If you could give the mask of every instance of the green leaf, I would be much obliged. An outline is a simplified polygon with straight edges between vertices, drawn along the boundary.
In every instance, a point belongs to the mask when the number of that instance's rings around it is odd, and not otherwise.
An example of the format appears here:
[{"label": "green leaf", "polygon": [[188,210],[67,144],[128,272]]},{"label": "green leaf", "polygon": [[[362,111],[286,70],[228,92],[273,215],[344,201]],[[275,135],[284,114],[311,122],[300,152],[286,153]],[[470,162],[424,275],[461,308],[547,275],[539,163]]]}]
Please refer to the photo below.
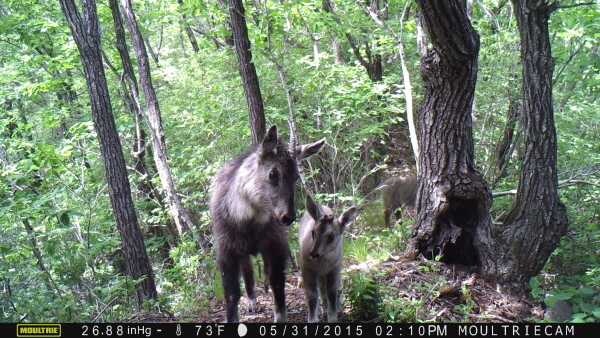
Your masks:
[{"label": "green leaf", "polygon": [[586,321],[585,319],[587,315],[584,313],[575,313],[574,315],[573,313],[572,321],[570,322],[577,323],[585,323]]},{"label": "green leaf", "polygon": [[573,297],[573,293],[562,292],[562,293],[555,294],[554,297],[558,300],[567,300],[572,298]]},{"label": "green leaf", "polygon": [[583,294],[589,296],[593,295],[595,292],[595,290],[593,288],[589,287],[582,287],[579,291]]},{"label": "green leaf", "polygon": [[582,302],[580,305],[582,310],[590,313],[595,310],[595,306],[587,302]]},{"label": "green leaf", "polygon": [[68,212],[69,211],[60,211],[58,215],[59,218],[61,223],[66,226],[69,226],[70,222],[70,218]]},{"label": "green leaf", "polygon": [[9,244],[1,244],[0,247],[0,252],[5,255],[10,253],[11,245]]}]

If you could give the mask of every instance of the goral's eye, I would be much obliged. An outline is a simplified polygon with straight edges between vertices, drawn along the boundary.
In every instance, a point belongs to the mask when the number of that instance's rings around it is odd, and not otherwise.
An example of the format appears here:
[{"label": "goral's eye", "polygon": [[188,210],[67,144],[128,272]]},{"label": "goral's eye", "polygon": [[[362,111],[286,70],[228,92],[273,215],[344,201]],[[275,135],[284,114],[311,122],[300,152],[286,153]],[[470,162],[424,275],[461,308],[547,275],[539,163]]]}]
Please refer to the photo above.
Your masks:
[{"label": "goral's eye", "polygon": [[311,233],[312,238],[314,241],[315,234],[315,230],[312,230]]},{"label": "goral's eye", "polygon": [[276,170],[271,170],[269,173],[269,180],[272,182],[276,182],[278,179],[278,174]]},{"label": "goral's eye", "polygon": [[334,238],[334,236],[330,234],[330,235],[327,236],[326,241],[329,244],[333,242]]}]

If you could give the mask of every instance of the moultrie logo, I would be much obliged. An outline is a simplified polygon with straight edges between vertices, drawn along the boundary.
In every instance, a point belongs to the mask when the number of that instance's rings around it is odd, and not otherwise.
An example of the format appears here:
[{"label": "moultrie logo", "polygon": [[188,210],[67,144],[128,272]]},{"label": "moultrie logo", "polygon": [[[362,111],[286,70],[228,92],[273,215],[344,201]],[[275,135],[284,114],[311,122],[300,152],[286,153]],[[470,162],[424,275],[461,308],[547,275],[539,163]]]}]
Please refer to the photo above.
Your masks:
[{"label": "moultrie logo", "polygon": [[61,337],[61,324],[17,324],[17,337]]}]

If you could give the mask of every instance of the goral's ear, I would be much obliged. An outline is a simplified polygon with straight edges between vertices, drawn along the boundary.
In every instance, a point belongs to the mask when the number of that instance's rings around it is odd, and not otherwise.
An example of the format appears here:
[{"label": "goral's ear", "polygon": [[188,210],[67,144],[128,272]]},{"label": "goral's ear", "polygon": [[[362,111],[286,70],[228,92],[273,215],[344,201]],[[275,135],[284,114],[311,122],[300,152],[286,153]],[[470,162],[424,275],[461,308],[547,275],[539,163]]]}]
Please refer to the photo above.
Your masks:
[{"label": "goral's ear", "polygon": [[296,157],[297,161],[300,161],[313,155],[319,152],[325,144],[326,142],[325,138],[316,142],[299,146],[296,147]]},{"label": "goral's ear", "polygon": [[321,214],[318,206],[314,200],[313,199],[311,195],[307,195],[306,198],[306,209],[311,216],[315,221],[317,221],[321,218]]},{"label": "goral's ear", "polygon": [[340,233],[344,231],[347,225],[351,224],[355,220],[357,213],[357,207],[353,206],[344,211],[340,216],[338,220],[338,225],[340,229]]},{"label": "goral's ear", "polygon": [[272,125],[265,136],[263,140],[261,145],[262,149],[261,152],[261,156],[263,156],[271,153],[276,150],[276,148],[278,140],[278,134],[277,127],[276,125]]}]

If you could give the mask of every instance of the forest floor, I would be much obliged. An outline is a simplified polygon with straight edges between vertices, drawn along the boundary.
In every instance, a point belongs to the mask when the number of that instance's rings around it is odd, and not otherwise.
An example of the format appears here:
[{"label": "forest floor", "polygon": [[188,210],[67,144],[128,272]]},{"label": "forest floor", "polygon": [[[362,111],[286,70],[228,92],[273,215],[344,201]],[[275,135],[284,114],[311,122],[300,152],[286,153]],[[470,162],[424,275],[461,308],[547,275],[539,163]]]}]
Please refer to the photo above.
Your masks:
[{"label": "forest floor", "polygon": [[[443,323],[448,322],[480,322],[517,323],[537,321],[543,317],[543,310],[541,304],[530,299],[511,297],[479,278],[476,273],[437,262],[422,262],[393,257],[383,262],[373,263],[369,267],[365,262],[359,266],[353,266],[348,269],[377,269],[377,283],[397,291],[397,297],[402,297],[406,300],[413,300],[421,303],[416,317],[420,321]],[[207,311],[194,317],[162,314],[137,314],[125,320],[125,322],[205,322],[216,323],[225,322],[225,307],[223,298],[212,298]],[[303,289],[299,284],[299,269],[292,269],[292,273],[287,276],[286,295],[288,322],[295,323],[306,322],[307,312]],[[244,295],[241,299],[239,309],[241,322],[252,323],[267,323],[273,321],[273,303],[271,294],[265,292],[261,282],[257,282],[256,292],[257,296],[257,306],[254,312],[248,312],[244,306]],[[346,299],[338,322],[380,322],[381,318],[356,319],[349,303]],[[424,263],[434,269],[422,269]],[[419,285],[427,287],[415,287]],[[320,316],[322,322],[322,310]]]}]

